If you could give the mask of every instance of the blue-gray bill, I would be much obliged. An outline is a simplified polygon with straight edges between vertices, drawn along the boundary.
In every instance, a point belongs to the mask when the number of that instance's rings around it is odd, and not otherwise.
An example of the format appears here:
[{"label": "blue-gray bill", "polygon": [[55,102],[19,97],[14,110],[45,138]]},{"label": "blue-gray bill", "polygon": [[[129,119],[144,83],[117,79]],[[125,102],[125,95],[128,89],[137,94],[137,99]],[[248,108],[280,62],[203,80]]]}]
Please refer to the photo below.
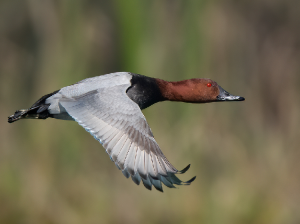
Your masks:
[{"label": "blue-gray bill", "polygon": [[217,97],[217,101],[244,101],[245,99],[244,97],[231,95],[230,93],[229,93],[221,87],[219,86],[220,93]]}]

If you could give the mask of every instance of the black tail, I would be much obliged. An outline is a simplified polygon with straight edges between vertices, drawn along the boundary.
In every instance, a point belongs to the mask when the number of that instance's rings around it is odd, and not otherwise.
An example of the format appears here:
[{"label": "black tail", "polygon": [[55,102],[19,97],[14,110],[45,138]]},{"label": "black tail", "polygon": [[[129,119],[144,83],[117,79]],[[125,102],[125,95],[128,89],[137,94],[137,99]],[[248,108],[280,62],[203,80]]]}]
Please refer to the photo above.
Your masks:
[{"label": "black tail", "polygon": [[37,119],[45,119],[51,116],[47,110],[50,105],[45,103],[46,99],[55,94],[59,91],[59,90],[52,93],[46,95],[42,97],[28,109],[17,110],[14,115],[9,116],[8,118],[8,122],[11,123],[16,121],[20,119],[28,118]]}]

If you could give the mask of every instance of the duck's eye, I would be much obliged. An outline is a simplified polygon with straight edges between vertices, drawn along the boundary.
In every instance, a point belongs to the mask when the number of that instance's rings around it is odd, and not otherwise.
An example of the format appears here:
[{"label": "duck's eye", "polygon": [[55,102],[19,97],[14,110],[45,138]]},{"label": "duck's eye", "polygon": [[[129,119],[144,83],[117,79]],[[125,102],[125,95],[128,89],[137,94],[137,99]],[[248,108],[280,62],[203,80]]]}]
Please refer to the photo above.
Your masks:
[{"label": "duck's eye", "polygon": [[208,83],[207,86],[210,87],[213,85],[210,83]]}]

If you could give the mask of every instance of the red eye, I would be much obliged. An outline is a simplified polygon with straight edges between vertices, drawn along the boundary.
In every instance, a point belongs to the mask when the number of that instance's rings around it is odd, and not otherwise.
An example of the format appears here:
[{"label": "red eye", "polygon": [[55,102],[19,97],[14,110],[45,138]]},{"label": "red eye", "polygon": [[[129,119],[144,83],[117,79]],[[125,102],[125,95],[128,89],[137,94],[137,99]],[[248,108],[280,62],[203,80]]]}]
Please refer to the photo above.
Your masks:
[{"label": "red eye", "polygon": [[210,87],[213,85],[210,83],[208,83],[207,86]]}]

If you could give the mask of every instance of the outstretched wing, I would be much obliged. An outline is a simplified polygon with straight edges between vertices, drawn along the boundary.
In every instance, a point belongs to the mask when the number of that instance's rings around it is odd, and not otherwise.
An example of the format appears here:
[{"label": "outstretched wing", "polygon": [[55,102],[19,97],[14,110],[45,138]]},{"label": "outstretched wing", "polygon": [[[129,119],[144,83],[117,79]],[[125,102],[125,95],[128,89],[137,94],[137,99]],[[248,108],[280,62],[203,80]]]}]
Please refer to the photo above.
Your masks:
[{"label": "outstretched wing", "polygon": [[184,173],[190,166],[179,172],[167,159],[163,154],[155,140],[145,118],[137,104],[132,101],[126,94],[126,90],[130,85],[125,84],[107,88],[93,90],[89,92],[71,97],[62,95],[59,101],[60,105],[64,108],[69,115],[97,139],[105,148],[111,159],[127,178],[131,176],[133,181],[137,184],[142,180],[145,187],[151,191],[152,185],[158,190],[162,191],[162,183],[171,188],[176,184],[178,185],[185,184],[190,184],[194,178],[184,183],[175,176],[176,173]]}]

